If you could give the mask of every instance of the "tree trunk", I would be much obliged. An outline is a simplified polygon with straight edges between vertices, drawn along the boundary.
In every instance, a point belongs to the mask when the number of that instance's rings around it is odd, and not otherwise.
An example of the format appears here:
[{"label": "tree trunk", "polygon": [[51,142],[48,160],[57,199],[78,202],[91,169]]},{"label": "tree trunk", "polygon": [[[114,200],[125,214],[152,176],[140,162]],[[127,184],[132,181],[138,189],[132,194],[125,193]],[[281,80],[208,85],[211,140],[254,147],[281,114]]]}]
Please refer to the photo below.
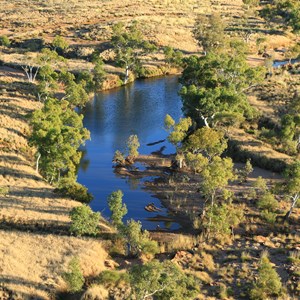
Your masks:
[{"label": "tree trunk", "polygon": [[293,210],[296,205],[298,200],[299,200],[300,195],[297,192],[292,198],[292,204],[290,209],[285,216],[284,219],[286,221],[288,220]]},{"label": "tree trunk", "polygon": [[125,75],[124,84],[127,84],[129,77],[129,66],[126,65]]},{"label": "tree trunk", "polygon": [[206,127],[209,128],[210,128],[210,127],[207,120],[209,118],[207,117],[203,117],[205,116],[201,115],[201,119],[203,120]]},{"label": "tree trunk", "polygon": [[39,152],[38,155],[36,163],[36,171],[38,174],[39,166],[39,161],[41,157],[41,155]]}]

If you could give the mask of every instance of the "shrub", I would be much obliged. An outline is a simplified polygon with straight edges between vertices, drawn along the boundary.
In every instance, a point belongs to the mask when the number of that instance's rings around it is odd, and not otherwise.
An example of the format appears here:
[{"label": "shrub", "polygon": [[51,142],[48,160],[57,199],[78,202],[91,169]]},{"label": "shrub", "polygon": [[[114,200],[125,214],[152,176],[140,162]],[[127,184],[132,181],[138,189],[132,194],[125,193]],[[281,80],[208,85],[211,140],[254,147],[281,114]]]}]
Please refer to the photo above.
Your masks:
[{"label": "shrub", "polygon": [[6,35],[2,35],[4,36],[0,36],[0,45],[2,46],[9,47],[11,43],[9,39]]},{"label": "shrub", "polygon": [[108,205],[111,212],[111,220],[113,225],[117,227],[119,227],[123,225],[122,219],[127,213],[127,209],[126,204],[125,204],[122,202],[123,194],[121,190],[117,190],[117,191],[111,193],[108,198]]},{"label": "shrub", "polygon": [[149,232],[145,230],[143,232],[142,230],[142,226],[140,222],[139,221],[137,222],[132,219],[128,221],[126,226],[123,231],[124,231],[123,234],[129,246],[129,250],[130,254],[134,255],[143,254],[151,254],[153,255],[159,252],[159,248],[157,242],[150,239],[150,237]]},{"label": "shrub", "polygon": [[80,266],[78,258],[74,257],[70,262],[68,268],[69,271],[64,273],[63,275],[63,279],[64,279],[68,286],[69,291],[73,293],[80,291],[81,291],[82,288],[84,283],[84,279]]},{"label": "shrub", "polygon": [[270,297],[279,296],[282,290],[282,286],[279,275],[277,273],[273,268],[266,254],[264,254],[261,258],[260,264],[258,270],[258,278],[256,282],[250,292],[250,298],[254,300],[264,300]]},{"label": "shrub", "polygon": [[165,261],[161,263],[157,261],[152,261],[143,265],[135,265],[130,270],[130,281],[133,294],[135,298],[133,299],[149,299],[151,295],[154,299],[171,299],[175,300],[188,299],[194,299],[199,292],[199,281],[194,276],[183,273],[176,265],[169,261]]},{"label": "shrub", "polygon": [[84,234],[95,235],[98,233],[98,224],[100,220],[100,213],[98,212],[96,213],[92,211],[90,207],[86,205],[81,205],[83,206],[74,207],[70,213],[70,218],[71,216],[72,223],[70,227],[70,232],[74,233],[76,235],[80,236]]},{"label": "shrub", "polygon": [[87,188],[79,183],[75,182],[75,180],[66,178],[60,180],[58,190],[61,193],[65,196],[69,197],[74,200],[84,203],[89,203],[93,198],[93,196],[88,192]]},{"label": "shrub", "polygon": [[139,155],[138,149],[140,146],[140,144],[137,135],[130,135],[127,141],[128,157],[134,159]]},{"label": "shrub", "polygon": [[252,163],[251,165],[251,160],[249,159],[247,159],[246,163],[243,169],[239,170],[238,176],[238,180],[239,178],[240,183],[247,182],[248,177],[249,175],[253,170]]},{"label": "shrub", "polygon": [[116,150],[114,154],[113,161],[115,163],[119,166],[121,166],[125,165],[125,157],[123,153],[121,152],[122,151]]},{"label": "shrub", "polygon": [[58,51],[62,52],[68,48],[69,46],[68,42],[61,36],[57,35],[53,38],[52,45],[55,50],[60,50]]},{"label": "shrub", "polygon": [[257,203],[257,205],[260,209],[267,210],[271,212],[275,212],[278,207],[278,203],[273,194],[269,192],[265,192],[260,198]]},{"label": "shrub", "polygon": [[251,256],[249,252],[243,251],[241,254],[241,258],[242,262],[249,261],[250,261],[252,257]]},{"label": "shrub", "polygon": [[275,224],[276,220],[276,218],[277,214],[271,211],[265,210],[264,209],[261,213],[261,217],[268,223],[273,224]]},{"label": "shrub", "polygon": [[5,196],[6,195],[9,193],[9,187],[0,187],[0,196],[3,195]]},{"label": "shrub", "polygon": [[294,251],[290,252],[290,254],[288,258],[289,261],[299,266],[300,266],[300,251]]},{"label": "shrub", "polygon": [[111,284],[115,286],[119,285],[121,283],[128,283],[129,281],[129,276],[127,273],[123,273],[118,271],[112,270],[106,270],[102,272],[101,272],[96,281],[102,284]]},{"label": "shrub", "polygon": [[238,208],[231,204],[226,204],[224,203],[219,206],[215,205],[209,209],[209,210],[203,224],[206,229],[208,234],[212,234],[212,237],[218,240],[223,241],[225,236],[229,237],[233,229],[237,227],[243,218],[243,211],[239,208]]}]

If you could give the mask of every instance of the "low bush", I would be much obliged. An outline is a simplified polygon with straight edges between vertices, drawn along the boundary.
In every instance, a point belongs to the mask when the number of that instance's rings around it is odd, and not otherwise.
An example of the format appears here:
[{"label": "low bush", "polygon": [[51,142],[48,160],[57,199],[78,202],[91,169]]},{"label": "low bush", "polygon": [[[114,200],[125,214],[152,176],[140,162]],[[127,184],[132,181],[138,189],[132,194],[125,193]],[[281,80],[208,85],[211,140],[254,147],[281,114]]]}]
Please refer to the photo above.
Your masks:
[{"label": "low bush", "polygon": [[76,234],[74,235],[80,236],[85,234],[92,235],[96,235],[98,232],[98,226],[100,219],[100,212],[94,213],[90,207],[86,205],[81,205],[83,206],[74,207],[70,213],[70,217],[72,221],[72,223],[70,227],[70,232]]},{"label": "low bush", "polygon": [[3,195],[5,196],[6,195],[9,193],[9,187],[0,187],[0,196]]},{"label": "low bush", "polygon": [[250,292],[250,299],[257,300],[263,300],[268,299],[272,297],[278,297],[282,292],[282,286],[280,278],[275,269],[273,269],[272,265],[268,258],[267,254],[263,254],[261,258],[260,264],[258,270],[258,277],[252,288]]},{"label": "low bush", "polygon": [[2,35],[4,36],[0,36],[0,45],[2,46],[9,47],[11,43],[9,39],[6,35]]},{"label": "low bush", "polygon": [[106,270],[102,272],[101,272],[98,277],[97,280],[98,283],[106,285],[111,285],[116,286],[122,283],[126,284],[129,283],[129,277],[128,273],[121,272],[113,270]]},{"label": "low bush", "polygon": [[273,194],[269,192],[265,192],[259,199],[257,203],[257,205],[260,209],[267,210],[271,212],[275,212],[278,207],[278,203]]},{"label": "low bush", "polygon": [[65,196],[69,197],[74,200],[78,201],[82,203],[89,203],[93,198],[93,197],[88,191],[86,187],[78,183],[71,179],[65,178],[67,179],[61,179],[57,190],[62,194]]},{"label": "low bush", "polygon": [[69,291],[73,293],[81,291],[82,288],[84,283],[84,279],[80,266],[78,258],[74,257],[70,262],[68,268],[68,272],[66,272],[63,274],[63,278],[67,284],[68,288]]}]

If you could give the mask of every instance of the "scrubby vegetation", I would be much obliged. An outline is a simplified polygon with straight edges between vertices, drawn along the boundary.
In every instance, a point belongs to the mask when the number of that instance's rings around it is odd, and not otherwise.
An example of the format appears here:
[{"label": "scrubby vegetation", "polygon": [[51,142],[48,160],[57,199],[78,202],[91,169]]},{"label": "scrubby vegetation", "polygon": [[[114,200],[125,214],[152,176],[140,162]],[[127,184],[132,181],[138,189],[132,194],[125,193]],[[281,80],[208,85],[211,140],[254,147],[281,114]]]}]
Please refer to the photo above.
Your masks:
[{"label": "scrubby vegetation", "polygon": [[[299,251],[300,137],[299,58],[300,5],[298,0],[259,1],[247,0],[231,3],[227,1],[135,1],[99,1],[89,1],[78,16],[82,3],[56,1],[27,3],[34,13],[27,20],[21,3],[5,1],[0,28],[0,71],[7,75],[0,76],[0,168],[1,237],[10,234],[8,242],[3,238],[3,272],[0,276],[0,298],[14,297],[56,298],[60,289],[61,297],[76,297],[82,292],[82,299],[236,299],[286,299],[299,297]],[[109,220],[104,220],[99,212],[95,212],[87,205],[93,198],[86,187],[77,182],[77,173],[82,154],[80,149],[91,136],[83,124],[82,113],[95,92],[128,84],[135,79],[178,72],[183,115],[177,122],[168,114],[163,122],[168,133],[167,141],[175,147],[175,154],[162,154],[164,148],[145,157],[138,152],[144,139],[131,132],[122,152],[117,149],[113,159],[116,174],[133,180],[150,177],[142,183],[170,210],[170,220],[178,219],[182,227],[173,233],[159,226],[154,231],[146,231],[139,219],[125,219],[128,210],[121,190],[112,191],[107,200],[111,214]],[[21,232],[40,242],[45,234],[50,240],[45,251],[56,250],[51,240],[63,239],[65,246],[60,245],[59,256],[48,261],[41,258],[34,261],[54,274],[44,275],[44,269],[38,271],[38,279],[27,279],[21,273],[30,266],[17,268],[22,256],[11,268],[9,256],[15,255],[14,243],[19,239],[14,232]],[[57,21],[64,24],[47,27],[43,17],[50,21],[52,12],[58,13]],[[112,257],[105,258],[90,253],[103,253],[96,246],[101,242]],[[162,209],[152,203],[144,208],[159,214]],[[138,161],[147,164],[141,173],[133,165]],[[17,284],[24,287],[20,295],[13,294]],[[12,18],[13,11],[18,8],[19,22]],[[32,242],[25,251],[27,257],[34,247]],[[32,16],[37,16],[36,31],[33,26]],[[19,199],[24,190],[28,191],[25,199]],[[78,17],[78,24],[74,22],[73,13]],[[80,245],[78,252],[74,240]],[[11,273],[16,268],[18,276]],[[87,11],[89,17],[82,20]],[[72,255],[71,261],[64,259]]]}]

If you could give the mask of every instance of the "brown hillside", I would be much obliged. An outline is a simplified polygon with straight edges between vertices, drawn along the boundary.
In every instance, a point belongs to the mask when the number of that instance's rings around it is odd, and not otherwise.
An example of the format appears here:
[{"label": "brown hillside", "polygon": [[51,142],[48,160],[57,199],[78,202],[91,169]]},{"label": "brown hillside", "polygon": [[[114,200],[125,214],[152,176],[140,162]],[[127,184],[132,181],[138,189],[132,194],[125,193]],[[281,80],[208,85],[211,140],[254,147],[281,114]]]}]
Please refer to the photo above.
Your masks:
[{"label": "brown hillside", "polygon": [[72,208],[80,204],[71,200],[62,198],[53,192],[54,188],[47,184],[40,175],[35,172],[32,159],[32,151],[28,146],[26,138],[29,130],[25,115],[34,109],[41,107],[41,103],[39,103],[24,93],[17,91],[16,86],[23,83],[23,75],[8,68],[1,68],[0,75],[0,189],[9,191],[0,196],[0,299],[7,299],[5,293],[1,294],[1,289],[12,291],[22,299],[33,297],[40,299],[49,299],[51,294],[65,287],[61,275],[65,270],[71,258],[75,256],[79,257],[85,275],[98,274],[104,267],[104,262],[107,256],[102,247],[101,242],[93,239],[71,237],[68,233],[69,218],[68,214]]}]

